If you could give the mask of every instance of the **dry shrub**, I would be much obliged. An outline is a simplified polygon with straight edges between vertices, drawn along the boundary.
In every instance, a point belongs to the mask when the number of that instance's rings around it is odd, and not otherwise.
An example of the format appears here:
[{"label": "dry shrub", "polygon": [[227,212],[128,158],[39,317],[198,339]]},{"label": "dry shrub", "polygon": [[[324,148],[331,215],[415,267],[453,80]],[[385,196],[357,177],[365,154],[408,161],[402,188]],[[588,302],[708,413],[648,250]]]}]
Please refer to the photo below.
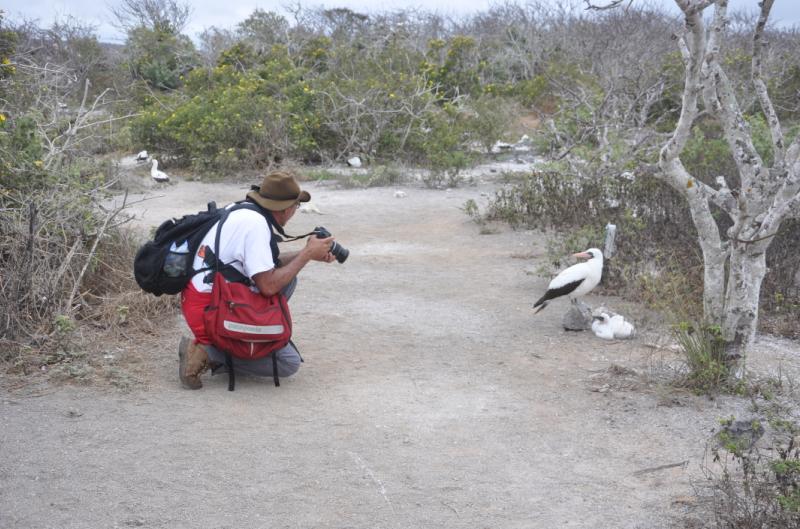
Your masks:
[{"label": "dry shrub", "polygon": [[163,315],[176,312],[174,299],[148,297],[141,293],[132,276],[132,261],[138,243],[125,231],[122,211],[108,212],[98,209],[93,201],[94,193],[56,186],[48,192],[30,192],[23,195],[3,197],[4,208],[0,223],[0,262],[3,272],[0,278],[0,306],[3,316],[0,320],[1,360],[18,372],[31,372],[36,366],[73,364],[82,357],[89,344],[83,342],[82,327],[89,325],[95,330],[112,329],[127,325],[163,320]]},{"label": "dry shrub", "polygon": [[154,333],[159,327],[163,326],[163,317],[167,314],[174,314],[179,307],[178,298],[171,296],[164,296],[156,297],[139,290],[130,290],[116,293],[105,296],[94,296],[91,308],[84,317],[84,321],[91,321],[109,331],[113,331],[123,327],[142,332]]},{"label": "dry shrub", "polygon": [[156,317],[163,313],[164,307],[174,305],[169,296],[155,297],[140,290],[133,276],[132,268],[136,251],[142,242],[137,233],[131,230],[121,229],[106,237],[103,242],[103,251],[96,257],[96,265],[85,278],[84,285],[91,308],[83,314],[83,319],[91,319],[111,325],[125,324],[133,320]]},{"label": "dry shrub", "polygon": [[716,434],[713,446],[708,450],[712,460],[705,463],[704,468],[712,492],[716,527],[735,529],[800,529],[800,448],[798,444],[798,425],[784,413],[778,416],[772,415],[766,423],[758,419],[736,421],[732,418],[723,420],[721,430]]}]

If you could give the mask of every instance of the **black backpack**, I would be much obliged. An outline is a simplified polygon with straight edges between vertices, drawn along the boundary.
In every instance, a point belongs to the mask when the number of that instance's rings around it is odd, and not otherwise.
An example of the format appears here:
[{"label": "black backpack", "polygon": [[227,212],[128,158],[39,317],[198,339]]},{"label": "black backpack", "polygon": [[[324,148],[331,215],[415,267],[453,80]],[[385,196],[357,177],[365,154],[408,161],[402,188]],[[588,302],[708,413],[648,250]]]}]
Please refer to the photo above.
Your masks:
[{"label": "black backpack", "polygon": [[156,231],[153,240],[146,242],[137,252],[134,262],[134,276],[139,286],[146,292],[159,296],[163,294],[173,295],[181,292],[195,274],[209,269],[194,270],[192,266],[196,252],[205,235],[217,221],[224,222],[229,212],[244,208],[252,209],[263,213],[257,205],[246,202],[238,203],[230,208],[217,208],[216,202],[208,202],[207,210],[163,222]]}]

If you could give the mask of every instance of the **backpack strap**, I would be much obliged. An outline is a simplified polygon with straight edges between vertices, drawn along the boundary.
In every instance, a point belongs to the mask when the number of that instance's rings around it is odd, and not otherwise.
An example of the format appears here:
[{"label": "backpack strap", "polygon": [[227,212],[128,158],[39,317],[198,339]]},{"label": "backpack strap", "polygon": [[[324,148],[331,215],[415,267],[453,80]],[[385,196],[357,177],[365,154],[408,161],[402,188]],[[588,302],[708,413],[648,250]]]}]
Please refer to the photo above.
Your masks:
[{"label": "backpack strap", "polygon": [[273,351],[270,355],[272,357],[273,375],[274,385],[278,388],[280,385],[278,373],[277,358],[277,351]]},{"label": "backpack strap", "polygon": [[228,386],[228,391],[234,391],[235,385],[235,377],[232,356],[229,352],[225,351],[225,361],[228,373],[228,379],[229,377]]},{"label": "backpack strap", "polygon": [[[235,387],[235,376],[232,356],[229,352],[225,351],[225,362],[229,376],[228,387],[228,391],[234,391]],[[270,354],[272,362],[274,386],[279,387],[280,385],[277,361],[277,351],[274,351]],[[289,343],[294,347],[294,345],[290,339]],[[303,360],[301,356],[301,363]]]},{"label": "backpack strap", "polygon": [[217,257],[219,254],[221,229],[223,224],[231,212],[242,209],[248,209],[263,214],[263,212],[257,209],[255,204],[241,202],[237,202],[232,207],[223,209],[218,223],[215,238],[214,250],[207,249],[207,253],[204,257],[204,262],[207,266],[199,270],[195,271],[195,273],[211,270],[219,272],[229,281],[243,283],[249,286],[253,285],[253,281],[228,263],[221,262]]}]

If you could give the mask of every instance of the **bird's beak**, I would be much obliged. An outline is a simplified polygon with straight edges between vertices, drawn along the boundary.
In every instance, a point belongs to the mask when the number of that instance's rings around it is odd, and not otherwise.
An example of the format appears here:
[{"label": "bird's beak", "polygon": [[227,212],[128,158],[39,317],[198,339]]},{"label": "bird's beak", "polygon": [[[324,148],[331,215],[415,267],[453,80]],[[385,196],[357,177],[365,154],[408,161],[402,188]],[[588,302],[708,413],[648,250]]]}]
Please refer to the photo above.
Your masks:
[{"label": "bird's beak", "polygon": [[595,315],[594,317],[593,315],[593,320],[604,321],[605,318],[601,315]]},{"label": "bird's beak", "polygon": [[591,259],[592,257],[592,255],[587,252],[579,252],[581,253],[577,253],[573,254],[573,257],[587,259]]}]

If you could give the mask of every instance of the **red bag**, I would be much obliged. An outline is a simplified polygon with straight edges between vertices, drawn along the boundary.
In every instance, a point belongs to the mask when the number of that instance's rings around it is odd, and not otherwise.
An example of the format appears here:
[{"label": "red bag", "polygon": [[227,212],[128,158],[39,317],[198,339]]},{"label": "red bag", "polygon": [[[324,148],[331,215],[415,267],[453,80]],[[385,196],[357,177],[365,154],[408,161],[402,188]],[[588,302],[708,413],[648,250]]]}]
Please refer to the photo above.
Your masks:
[{"label": "red bag", "polygon": [[281,293],[267,297],[253,291],[244,283],[227,281],[220,272],[215,272],[211,300],[204,313],[204,320],[206,332],[215,346],[237,358],[252,360],[262,358],[283,347],[289,342],[292,332],[291,316],[285,296]]}]

